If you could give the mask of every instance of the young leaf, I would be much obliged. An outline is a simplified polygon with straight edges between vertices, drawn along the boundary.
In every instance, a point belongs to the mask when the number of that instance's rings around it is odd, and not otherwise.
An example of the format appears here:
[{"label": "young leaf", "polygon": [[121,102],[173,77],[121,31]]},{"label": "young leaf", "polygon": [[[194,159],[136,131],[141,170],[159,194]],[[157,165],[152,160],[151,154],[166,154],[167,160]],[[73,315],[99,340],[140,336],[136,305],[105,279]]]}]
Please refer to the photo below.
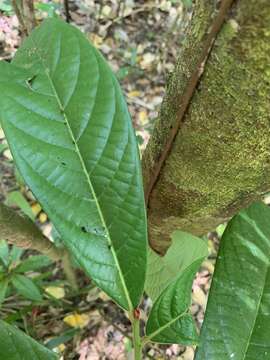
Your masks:
[{"label": "young leaf", "polygon": [[128,111],[117,80],[101,55],[77,29],[57,19],[48,19],[33,32],[16,54],[12,64],[2,63],[0,67],[0,115],[5,133],[15,161],[22,175],[60,234],[65,244],[92,279],[122,307],[130,310],[138,305],[143,291],[146,267],[146,252],[147,238],[145,208],[138,150]]},{"label": "young leaf", "polygon": [[191,316],[189,313],[189,308],[191,301],[191,288],[194,277],[203,259],[199,259],[194,262],[182,272],[180,276],[166,287],[153,305],[146,326],[146,335],[149,340],[160,343],[180,343],[186,345],[191,345],[197,343],[198,339],[196,329]]},{"label": "young leaf", "polygon": [[149,247],[147,273],[145,287],[146,292],[154,302],[168,284],[178,278],[184,270],[196,260],[206,257],[208,254],[207,242],[188,233],[177,230],[172,235],[172,243],[165,256],[162,257],[157,254]]},{"label": "young leaf", "polygon": [[237,360],[270,359],[270,247],[270,208],[262,203],[255,203],[248,208],[242,211],[230,221],[222,237],[207,307],[205,318],[202,329],[200,345],[195,360],[224,360],[233,359]]},{"label": "young leaf", "polygon": [[9,282],[8,279],[4,279],[0,280],[0,307],[2,303],[5,299],[8,286]]},{"label": "young leaf", "polygon": [[13,360],[57,360],[57,355],[34,340],[16,328],[0,320],[0,359]]},{"label": "young leaf", "polygon": [[9,262],[9,250],[7,242],[4,240],[0,240],[0,259],[4,266],[8,266]]},{"label": "young leaf", "polygon": [[18,272],[24,272],[37,270],[48,266],[52,263],[51,259],[44,255],[37,255],[35,256],[31,256],[28,258],[24,260],[16,267],[15,271]]},{"label": "young leaf", "polygon": [[16,274],[14,274],[11,279],[12,285],[15,287],[19,294],[20,294],[26,298],[27,298],[34,301],[40,301],[42,300],[42,296],[38,288],[34,283],[33,281],[26,277],[22,275]]}]

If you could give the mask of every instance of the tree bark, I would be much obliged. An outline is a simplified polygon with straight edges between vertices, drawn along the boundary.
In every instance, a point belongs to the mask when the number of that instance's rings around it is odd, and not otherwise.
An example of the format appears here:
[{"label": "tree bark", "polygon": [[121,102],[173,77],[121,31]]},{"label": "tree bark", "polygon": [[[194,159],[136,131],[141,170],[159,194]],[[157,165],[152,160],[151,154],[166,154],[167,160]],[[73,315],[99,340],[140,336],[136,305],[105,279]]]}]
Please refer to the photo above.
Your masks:
[{"label": "tree bark", "polygon": [[178,228],[199,235],[203,234],[215,228],[218,224],[226,221],[241,208],[259,198],[270,190],[270,37],[270,0],[240,0],[236,1],[196,0],[194,7],[194,13],[175,69],[169,80],[166,93],[154,131],[143,157],[143,171],[148,209],[150,236],[150,243],[159,253],[164,253],[169,245],[171,232]]}]

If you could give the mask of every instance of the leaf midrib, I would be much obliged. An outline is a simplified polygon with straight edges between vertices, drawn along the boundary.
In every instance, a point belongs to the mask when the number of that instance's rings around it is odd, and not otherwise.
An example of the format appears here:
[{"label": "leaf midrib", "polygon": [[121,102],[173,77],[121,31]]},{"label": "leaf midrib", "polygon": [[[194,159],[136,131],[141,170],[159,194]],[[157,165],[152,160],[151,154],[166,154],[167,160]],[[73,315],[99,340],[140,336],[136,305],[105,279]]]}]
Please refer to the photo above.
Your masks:
[{"label": "leaf midrib", "polygon": [[[64,108],[59,97],[51,77],[49,71],[45,65],[42,57],[39,53],[39,48],[37,43],[36,45],[34,41],[31,37],[31,40],[35,48],[40,62],[48,79],[58,105],[63,116],[66,122],[68,131],[72,141],[75,147],[75,150],[78,156],[89,187],[89,189],[93,196],[97,207],[98,212],[101,222],[105,229],[107,235],[106,238],[115,263],[117,268],[126,299],[129,307],[129,311],[132,311],[133,309],[132,303],[129,294],[124,278],[112,241],[100,206],[93,186],[84,161],[70,125]],[[59,46],[61,46],[61,37],[60,42]]]}]

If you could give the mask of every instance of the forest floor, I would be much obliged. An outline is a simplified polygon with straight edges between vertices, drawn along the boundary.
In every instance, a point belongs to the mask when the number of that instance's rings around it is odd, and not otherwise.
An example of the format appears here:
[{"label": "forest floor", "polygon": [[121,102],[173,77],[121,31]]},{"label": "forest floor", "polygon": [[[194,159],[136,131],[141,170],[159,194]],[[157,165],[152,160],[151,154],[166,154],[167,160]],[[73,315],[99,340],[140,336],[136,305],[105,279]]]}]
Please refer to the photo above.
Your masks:
[{"label": "forest floor", "polygon": [[[191,15],[190,1],[164,0],[147,1],[119,0],[104,1],[84,0],[72,0],[70,4],[71,23],[80,28],[94,45],[103,53],[119,79],[127,100],[141,152],[144,150],[151,133],[165,90],[166,79],[173,68],[179,48],[184,38],[184,28]],[[96,360],[101,359],[131,359],[131,331],[128,319],[103,292],[93,286],[78,268],[77,272],[80,292],[72,291],[66,281],[59,264],[48,266],[44,272],[35,272],[35,276],[39,276],[39,285],[44,291],[44,301],[37,305],[16,293],[11,291],[0,309],[0,316],[10,322],[15,323],[27,333],[61,354],[62,359]],[[0,199],[16,209],[32,216],[47,236],[53,236],[51,223],[30,191],[23,182],[16,170],[2,130],[0,128]],[[217,251],[218,233],[213,233],[209,235],[209,257],[204,263],[193,284],[192,309],[199,329],[202,323]],[[17,18],[13,13],[10,0],[0,0],[0,59],[11,60],[21,40]],[[194,355],[193,347],[153,345],[144,351],[144,359],[171,359],[192,360]],[[55,12],[66,18],[61,3],[57,1],[35,1],[38,21]],[[149,307],[149,299],[145,298],[142,308],[143,319]],[[26,251],[20,255],[25,259],[33,251]]]}]

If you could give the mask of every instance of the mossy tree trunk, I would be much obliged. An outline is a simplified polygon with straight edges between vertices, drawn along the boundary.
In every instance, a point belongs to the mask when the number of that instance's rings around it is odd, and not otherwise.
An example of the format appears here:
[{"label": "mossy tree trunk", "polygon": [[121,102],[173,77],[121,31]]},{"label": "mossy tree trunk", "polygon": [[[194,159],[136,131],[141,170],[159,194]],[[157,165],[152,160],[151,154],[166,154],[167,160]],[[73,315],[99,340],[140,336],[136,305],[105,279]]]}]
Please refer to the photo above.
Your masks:
[{"label": "mossy tree trunk", "polygon": [[167,92],[152,136],[143,157],[143,169],[149,217],[150,239],[153,248],[162,253],[168,247],[170,234],[178,228],[200,235],[211,230],[217,225],[225,221],[241,208],[270,191],[270,0],[240,0],[236,1],[196,0],[192,20],[176,66],[167,86]]}]

